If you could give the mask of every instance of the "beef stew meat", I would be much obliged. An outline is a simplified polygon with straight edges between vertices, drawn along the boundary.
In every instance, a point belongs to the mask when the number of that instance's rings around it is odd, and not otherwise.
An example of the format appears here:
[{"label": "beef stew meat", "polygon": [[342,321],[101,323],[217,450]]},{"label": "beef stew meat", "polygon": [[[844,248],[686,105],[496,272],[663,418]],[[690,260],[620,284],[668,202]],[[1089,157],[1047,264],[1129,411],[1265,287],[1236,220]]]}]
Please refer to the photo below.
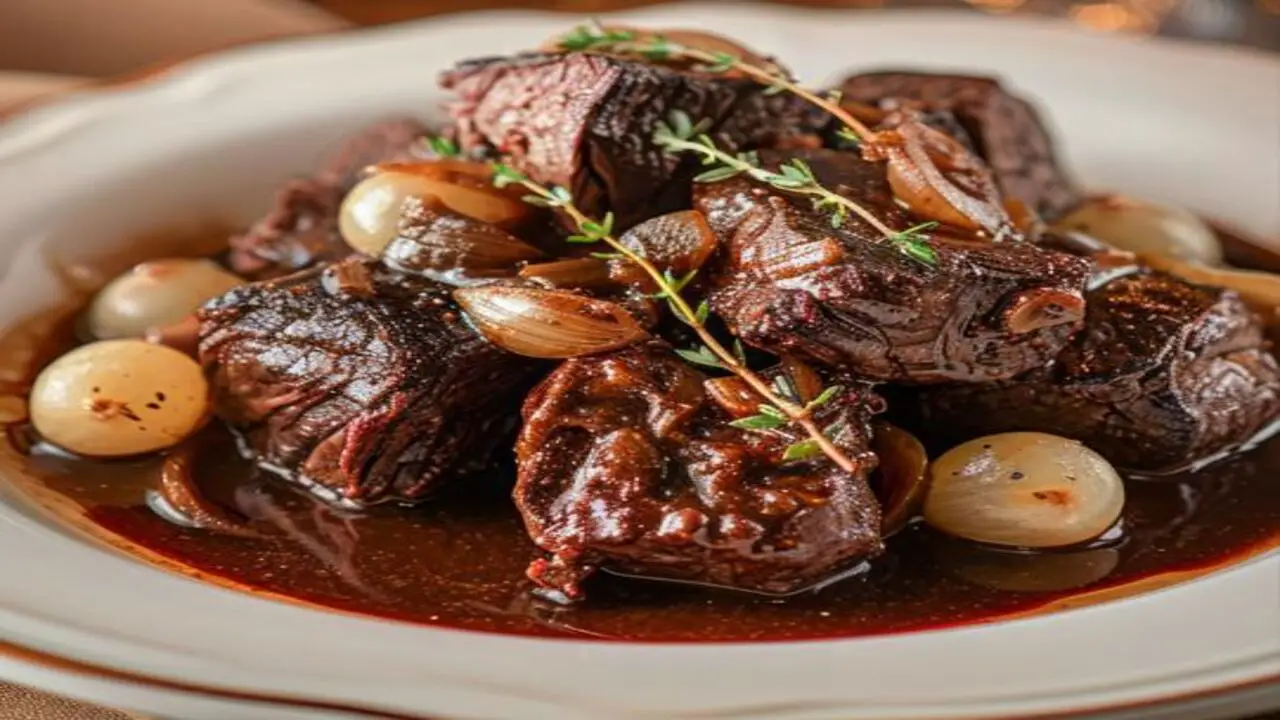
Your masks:
[{"label": "beef stew meat", "polygon": [[896,71],[855,74],[838,85],[844,99],[860,103],[878,105],[886,101],[908,101],[940,116],[934,126],[947,131],[946,114],[950,114],[965,132],[959,139],[968,143],[990,166],[1005,196],[1016,199],[1046,218],[1055,218],[1083,198],[1080,191],[1056,158],[1051,136],[1033,106],[1008,91],[994,78]]},{"label": "beef stew meat", "polygon": [[277,277],[321,263],[344,258],[352,252],[338,233],[338,212],[345,194],[361,179],[363,171],[372,164],[409,157],[412,149],[429,133],[427,127],[415,120],[403,119],[376,124],[350,138],[326,161],[314,176],[290,180],[277,193],[270,211],[246,232],[230,239],[229,263],[234,271],[254,280]]},{"label": "beef stew meat", "polygon": [[[828,213],[814,210],[808,201],[740,178],[697,186],[694,200],[720,238],[724,259],[715,272],[711,306],[744,341],[769,351],[799,354],[826,366],[854,371],[868,379],[916,383],[1005,379],[1048,363],[1078,328],[1084,312],[1083,288],[1090,270],[1089,260],[1019,242],[995,243],[936,232],[931,242],[939,257],[936,267],[921,263],[896,250],[862,220],[853,217],[833,230]],[[821,183],[872,209],[889,226],[903,228],[916,224],[894,202],[882,168],[845,151],[761,151],[761,162],[771,167],[797,157],[807,162]]]},{"label": "beef stew meat", "polygon": [[454,97],[447,140],[409,119],[379,124],[351,139],[313,175],[285,185],[268,215],[214,256],[143,263],[115,279],[77,317],[40,318],[0,333],[0,376],[6,377],[0,471],[53,511],[99,526],[107,540],[209,580],[351,611],[472,630],[605,639],[716,641],[815,639],[945,627],[1097,602],[1203,573],[1280,548],[1280,370],[1274,350],[1280,277],[1173,260],[1194,244],[1198,257],[1267,258],[1261,244],[1222,238],[1227,254],[1189,211],[1112,201],[1086,237],[1055,218],[1080,198],[1034,109],[988,78],[901,72],[854,75],[842,83],[843,126],[825,100],[772,73],[782,68],[714,35],[582,26],[543,48],[586,47],[592,52],[541,52],[463,62],[440,77]]},{"label": "beef stew meat", "polygon": [[824,428],[840,424],[833,437],[858,464],[858,473],[846,473],[825,458],[799,463],[783,463],[784,448],[802,438],[784,430],[766,434],[728,427],[730,416],[712,400],[704,386],[704,376],[676,357],[664,343],[654,343],[606,355],[570,360],[555,371],[525,400],[523,429],[516,448],[519,471],[515,498],[533,541],[551,556],[534,562],[528,573],[535,583],[562,598],[581,598],[580,581],[598,566],[630,575],[681,580],[766,593],[789,593],[808,587],[882,551],[879,507],[866,481],[875,459],[867,449],[870,436],[869,418],[878,401],[864,384],[852,383],[814,417]]},{"label": "beef stew meat", "polygon": [[1009,381],[988,385],[953,385],[930,388],[922,393],[923,426],[944,436],[962,428],[966,436],[1031,429],[1076,438],[1121,467],[1140,471],[1164,471],[1180,468],[1244,443],[1280,416],[1280,368],[1268,348],[1260,322],[1233,291],[1193,285],[1160,273],[1138,272],[1115,279],[1089,293],[1086,326],[1059,355],[1054,364]]},{"label": "beef stew meat", "polygon": [[390,271],[373,261],[354,258],[325,267],[234,290],[201,310],[200,358],[213,389],[215,413],[239,431],[259,463],[281,472],[323,498],[348,505],[366,505],[386,500],[415,501],[427,495],[446,477],[485,462],[514,414],[520,392],[529,386],[540,366],[534,361],[501,351],[474,333],[462,319],[445,286],[426,279]]},{"label": "beef stew meat", "polygon": [[451,108],[463,148],[472,152],[490,150],[503,153],[512,165],[538,182],[570,188],[579,208],[598,216],[611,209],[621,230],[653,216],[688,207],[690,180],[696,172],[696,161],[667,156],[650,141],[655,128],[675,109],[711,123],[708,131],[722,147],[731,151],[762,146],[803,131],[805,112],[792,96],[766,94],[765,88],[747,79],[718,77],[694,70],[679,69],[596,54],[536,54],[468,61],[445,73],[440,82],[459,97]]}]

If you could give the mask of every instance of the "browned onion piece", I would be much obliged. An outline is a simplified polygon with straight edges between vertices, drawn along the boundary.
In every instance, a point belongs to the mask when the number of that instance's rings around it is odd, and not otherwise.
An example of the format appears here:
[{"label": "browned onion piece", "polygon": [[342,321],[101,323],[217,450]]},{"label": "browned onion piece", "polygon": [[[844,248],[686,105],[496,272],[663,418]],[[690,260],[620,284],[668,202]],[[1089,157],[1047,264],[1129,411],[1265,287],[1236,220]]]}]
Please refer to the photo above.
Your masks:
[{"label": "browned onion piece", "polygon": [[1262,271],[1216,268],[1157,254],[1140,254],[1140,261],[1150,267],[1176,276],[1193,283],[1227,288],[1235,291],[1248,303],[1263,311],[1272,312],[1280,307],[1280,275]]},{"label": "browned onion piece", "polygon": [[886,123],[888,129],[878,130],[862,144],[863,154],[868,160],[888,162],[888,182],[895,195],[914,214],[925,219],[972,231],[984,231],[994,238],[1010,231],[1014,224],[1006,212],[992,174],[983,162],[956,140],[929,126],[907,113],[893,113]]},{"label": "browned onion piece", "polygon": [[[704,217],[699,211],[688,210],[670,213],[650,219],[626,231],[619,239],[624,246],[636,251],[660,270],[670,270],[677,278],[701,267],[714,252],[719,241]],[[657,291],[656,283],[638,265],[624,258],[610,261],[610,275],[618,283],[636,286],[648,292]]]},{"label": "browned onion piece", "polygon": [[560,359],[582,356],[621,348],[646,338],[648,334],[627,311],[617,304],[561,290],[547,290],[501,285],[456,289],[453,294],[476,330],[497,346],[514,353],[530,357]]},{"label": "browned onion piece", "polygon": [[759,406],[762,402],[761,397],[746,384],[743,380],[736,376],[725,376],[704,381],[704,388],[709,396],[715,403],[732,417],[736,419],[757,414]]},{"label": "browned onion piece", "polygon": [[191,468],[195,452],[194,446],[189,443],[176,449],[165,458],[160,471],[160,485],[158,489],[148,491],[145,499],[148,507],[162,518],[177,525],[244,537],[256,535],[248,526],[247,520],[213,503],[203,496],[196,485]]},{"label": "browned onion piece", "polygon": [[567,288],[591,288],[609,285],[614,282],[611,277],[609,264],[605,261],[592,258],[575,258],[528,265],[520,270],[519,277],[540,280],[556,287]]},{"label": "browned onion piece", "polygon": [[928,455],[924,447],[914,435],[889,423],[875,422],[872,449],[879,458],[879,464],[872,478],[873,487],[882,504],[882,533],[887,536],[901,530],[911,518],[917,514],[922,504],[927,488]]},{"label": "browned onion piece", "polygon": [[812,367],[794,356],[787,355],[782,357],[781,362],[801,403],[806,404],[813,400],[822,393],[824,386],[822,379]]},{"label": "browned onion piece", "polygon": [[1024,334],[1048,327],[1074,323],[1085,316],[1085,300],[1080,292],[1047,288],[1037,288],[1023,291],[1012,298],[1001,313],[1001,324],[1012,334]]},{"label": "browned onion piece", "polygon": [[481,275],[515,271],[517,264],[544,257],[542,252],[494,225],[448,210],[438,200],[408,197],[402,205],[398,233],[383,250],[381,258],[386,264],[401,270],[437,277],[454,271]]}]

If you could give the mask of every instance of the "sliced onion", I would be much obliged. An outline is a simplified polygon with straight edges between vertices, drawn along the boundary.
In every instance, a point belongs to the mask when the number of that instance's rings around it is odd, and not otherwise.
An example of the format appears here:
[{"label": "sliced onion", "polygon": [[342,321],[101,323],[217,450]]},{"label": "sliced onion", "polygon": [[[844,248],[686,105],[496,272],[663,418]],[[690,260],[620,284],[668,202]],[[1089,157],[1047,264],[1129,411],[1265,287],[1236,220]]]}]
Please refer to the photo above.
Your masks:
[{"label": "sliced onion", "polygon": [[453,294],[477,331],[494,344],[513,353],[530,357],[563,359],[613,350],[632,344],[648,337],[647,332],[620,305],[561,290],[547,290],[501,285],[456,289]]},{"label": "sliced onion", "polygon": [[230,535],[246,537],[256,535],[248,528],[248,520],[212,502],[201,493],[195,480],[193,468],[195,448],[189,443],[176,449],[166,456],[161,468],[159,489],[147,491],[145,499],[147,506],[161,518],[179,526],[208,530]]},{"label": "sliced onion", "polygon": [[704,381],[704,388],[713,402],[733,418],[737,419],[757,414],[763,399],[750,388],[743,380],[736,376],[725,376]]},{"label": "sliced onion", "polygon": [[[629,229],[619,239],[624,246],[636,251],[660,270],[669,270],[679,278],[703,266],[717,248],[718,240],[702,213],[692,210],[671,213],[652,218]],[[625,259],[610,260],[610,274],[616,282],[633,285],[649,292],[657,291],[656,283],[637,265]]]},{"label": "sliced onion", "polygon": [[813,400],[822,393],[824,386],[823,380],[811,366],[792,355],[784,355],[781,359],[781,366],[790,380],[801,403],[806,404]]},{"label": "sliced onion", "polygon": [[528,279],[536,279],[559,288],[590,288],[607,286],[614,282],[611,276],[609,263],[593,258],[574,258],[528,265],[520,270],[519,276]]},{"label": "sliced onion", "polygon": [[1280,275],[1259,271],[1216,268],[1169,257],[1165,255],[1145,254],[1139,256],[1142,262],[1152,268],[1166,272],[1193,283],[1226,288],[1236,291],[1246,302],[1266,311],[1273,311],[1280,307]]},{"label": "sliced onion", "polygon": [[879,130],[863,143],[863,155],[870,160],[885,160],[888,164],[888,181],[896,197],[917,216],[962,229],[985,232],[996,238],[1014,225],[1006,212],[993,176],[985,164],[955,139],[904,113],[893,113],[887,123],[889,129]]},{"label": "sliced onion", "polygon": [[484,164],[446,160],[412,163],[394,163],[378,166],[373,175],[356,185],[345,197],[339,215],[339,229],[343,239],[356,250],[376,258],[398,233],[402,209],[407,198],[433,199],[446,209],[506,229],[516,225],[531,215],[531,207],[509,193],[494,188],[489,184],[490,171]]},{"label": "sliced onion", "polygon": [[927,480],[928,458],[925,448],[914,435],[889,423],[877,422],[874,426],[872,449],[880,460],[872,479],[872,485],[880,501],[882,510],[882,534],[886,537],[902,529],[919,511],[924,499],[928,485]]},{"label": "sliced onion", "polygon": [[448,210],[438,200],[410,197],[403,202],[397,236],[388,243],[381,255],[382,261],[400,270],[434,275],[456,271],[485,273],[489,271],[513,272],[518,264],[543,257],[542,252],[494,225]]}]

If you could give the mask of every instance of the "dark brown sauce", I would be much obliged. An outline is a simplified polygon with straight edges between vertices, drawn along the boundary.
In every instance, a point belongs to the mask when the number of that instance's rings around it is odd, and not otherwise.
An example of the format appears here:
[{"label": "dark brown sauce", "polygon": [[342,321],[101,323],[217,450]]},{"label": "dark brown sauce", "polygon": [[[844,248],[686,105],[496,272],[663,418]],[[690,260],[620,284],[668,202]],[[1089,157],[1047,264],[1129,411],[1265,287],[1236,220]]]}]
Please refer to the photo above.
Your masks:
[{"label": "dark brown sauce", "polygon": [[[232,516],[247,518],[247,532],[231,535],[181,527],[161,519],[145,505],[146,492],[158,487],[162,458],[97,463],[24,447],[21,425],[9,426],[14,447],[0,448],[0,469],[27,482],[33,495],[67,519],[89,520],[98,535],[166,566],[226,584],[340,610],[463,629],[547,636],[652,641],[738,641],[841,637],[940,628],[1089,603],[1193,577],[1280,546],[1280,437],[1199,471],[1152,480],[1131,480],[1121,530],[1086,550],[1028,555],[989,550],[945,538],[917,524],[888,540],[889,552],[861,573],[785,599],[600,575],[588,587],[590,601],[577,607],[558,607],[533,598],[522,573],[536,553],[509,499],[512,469],[502,468],[454,482],[442,495],[416,508],[381,507],[359,514],[330,509],[241,459],[227,430],[211,425],[195,442],[191,463],[200,492]],[[72,343],[71,324],[63,319],[30,361],[29,369]],[[0,392],[21,393],[23,383],[8,383]]]}]

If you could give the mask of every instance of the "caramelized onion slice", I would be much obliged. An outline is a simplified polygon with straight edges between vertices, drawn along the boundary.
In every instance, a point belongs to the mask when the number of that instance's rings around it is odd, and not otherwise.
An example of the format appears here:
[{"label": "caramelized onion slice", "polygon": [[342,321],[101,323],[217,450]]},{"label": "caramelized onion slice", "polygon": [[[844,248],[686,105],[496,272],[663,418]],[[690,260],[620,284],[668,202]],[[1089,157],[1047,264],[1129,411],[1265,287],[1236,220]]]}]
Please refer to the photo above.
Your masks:
[{"label": "caramelized onion slice", "polygon": [[192,466],[195,458],[195,447],[189,442],[173,451],[166,457],[161,467],[159,488],[147,492],[145,499],[147,506],[156,514],[167,521],[180,526],[214,531],[224,534],[244,537],[256,535],[248,526],[248,520],[212,502],[201,493],[195,480]]},{"label": "caramelized onion slice", "polygon": [[590,288],[606,286],[613,283],[609,264],[605,261],[592,258],[574,258],[528,265],[520,270],[519,277],[538,280],[559,288]]},{"label": "caramelized onion slice", "polygon": [[927,489],[928,456],[925,448],[914,435],[889,423],[875,422],[871,448],[879,458],[879,464],[872,478],[872,484],[882,508],[882,535],[888,536],[902,529],[920,511]]},{"label": "caramelized onion slice", "polygon": [[889,183],[894,195],[919,217],[962,229],[984,232],[995,238],[1012,230],[1013,222],[1006,211],[993,176],[983,161],[954,139],[927,125],[907,112],[893,113],[886,122],[887,129],[877,131],[862,144],[863,154],[868,160],[887,162]]},{"label": "caramelized onion slice", "polygon": [[705,380],[703,384],[708,395],[716,404],[733,418],[737,419],[757,414],[759,406],[763,402],[762,398],[741,379],[735,375]]},{"label": "caramelized onion slice", "polygon": [[642,340],[648,335],[632,316],[617,304],[561,290],[546,290],[500,285],[455,289],[454,296],[477,331],[494,344],[516,354],[539,358],[563,359],[614,350]]},{"label": "caramelized onion slice", "polygon": [[1216,268],[1157,254],[1141,254],[1139,259],[1148,266],[1194,283],[1226,288],[1236,291],[1247,303],[1269,313],[1280,307],[1280,275],[1261,271]]},{"label": "caramelized onion slice", "polygon": [[[702,213],[692,210],[675,212],[652,218],[626,231],[619,239],[623,245],[637,252],[660,270],[669,270],[678,277],[700,268],[716,250],[718,240]],[[649,293],[658,289],[653,280],[636,264],[624,258],[610,261],[610,275],[617,283],[633,285]]]},{"label": "caramelized onion slice", "polygon": [[513,271],[518,264],[544,257],[542,252],[494,225],[448,210],[438,199],[409,197],[403,202],[397,237],[391,240],[382,253],[381,259],[391,266],[404,271],[437,275],[454,271]]}]

